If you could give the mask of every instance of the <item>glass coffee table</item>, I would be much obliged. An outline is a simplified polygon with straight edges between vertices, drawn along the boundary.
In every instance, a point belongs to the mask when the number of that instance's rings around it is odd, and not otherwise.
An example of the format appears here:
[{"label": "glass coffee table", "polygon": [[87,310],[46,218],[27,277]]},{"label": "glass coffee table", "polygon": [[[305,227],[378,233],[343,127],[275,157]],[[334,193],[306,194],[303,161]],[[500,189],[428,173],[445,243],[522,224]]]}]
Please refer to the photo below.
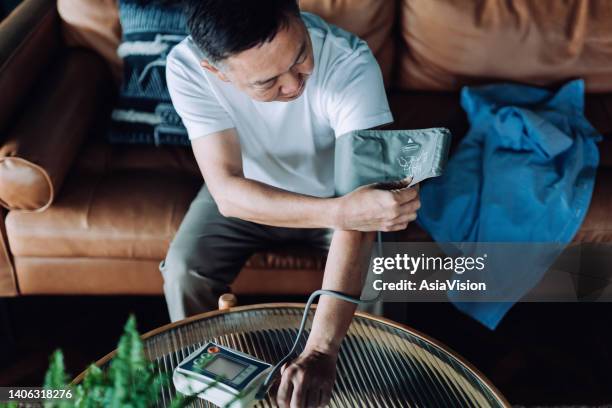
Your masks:
[{"label": "glass coffee table", "polygon": [[[340,350],[336,381],[330,407],[510,407],[509,403],[487,379],[468,363],[445,346],[430,338],[398,323],[365,313],[357,312]],[[210,340],[251,355],[273,364],[282,358],[290,349],[302,316],[304,304],[283,304],[245,306],[205,313],[158,328],[143,335],[145,355],[163,371],[170,372],[188,355]],[[169,406],[176,392],[171,382],[164,387],[159,400],[159,407]],[[258,403],[257,407],[275,407],[274,398],[270,397]],[[114,357],[115,350],[96,362],[101,368]],[[193,406],[214,407],[205,401],[199,399]],[[81,382],[84,371],[73,382]],[[310,320],[314,314],[314,308],[310,313]],[[303,337],[301,348],[306,343]]]}]

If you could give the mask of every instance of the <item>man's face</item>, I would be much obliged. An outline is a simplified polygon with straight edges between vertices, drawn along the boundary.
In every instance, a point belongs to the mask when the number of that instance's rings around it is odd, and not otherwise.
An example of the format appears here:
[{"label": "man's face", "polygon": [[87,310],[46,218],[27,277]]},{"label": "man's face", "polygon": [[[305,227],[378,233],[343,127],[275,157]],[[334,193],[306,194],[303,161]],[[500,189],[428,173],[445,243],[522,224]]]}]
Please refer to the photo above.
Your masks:
[{"label": "man's face", "polygon": [[301,19],[292,18],[290,24],[278,32],[273,40],[231,56],[224,60],[218,70],[210,65],[207,61],[202,61],[202,66],[212,71],[222,80],[233,83],[236,87],[250,96],[254,100],[267,102],[272,101],[279,101],[286,102],[296,99],[302,94],[307,80],[314,68],[312,45],[306,28]]}]

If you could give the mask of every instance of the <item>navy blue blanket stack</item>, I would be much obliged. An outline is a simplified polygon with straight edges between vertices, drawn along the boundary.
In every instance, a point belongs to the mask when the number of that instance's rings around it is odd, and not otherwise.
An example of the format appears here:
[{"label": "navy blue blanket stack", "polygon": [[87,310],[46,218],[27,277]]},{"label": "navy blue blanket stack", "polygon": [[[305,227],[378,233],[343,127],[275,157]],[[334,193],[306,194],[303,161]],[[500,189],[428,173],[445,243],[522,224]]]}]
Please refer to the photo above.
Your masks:
[{"label": "navy blue blanket stack", "polygon": [[166,58],[171,49],[188,35],[185,16],[180,6],[134,0],[120,0],[119,5],[120,18],[122,29],[122,41],[117,51],[124,62],[124,76],[117,103],[113,110],[108,139],[110,143],[148,144],[161,145],[190,145],[185,127],[172,105],[165,79]]}]

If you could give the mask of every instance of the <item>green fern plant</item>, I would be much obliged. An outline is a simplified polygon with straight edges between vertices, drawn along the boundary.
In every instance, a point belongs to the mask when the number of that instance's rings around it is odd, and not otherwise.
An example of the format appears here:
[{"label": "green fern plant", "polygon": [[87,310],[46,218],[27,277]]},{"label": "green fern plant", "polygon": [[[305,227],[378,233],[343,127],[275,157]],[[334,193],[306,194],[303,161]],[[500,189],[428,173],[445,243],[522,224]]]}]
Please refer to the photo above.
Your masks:
[{"label": "green fern plant", "polygon": [[[63,354],[59,349],[53,352],[49,360],[50,364],[44,378],[43,388],[53,390],[68,390],[72,393],[69,399],[59,400],[47,400],[43,402],[44,408],[148,408],[155,405],[160,395],[162,387],[172,381],[171,374],[161,370],[145,357],[143,344],[136,327],[136,318],[131,314],[124,327],[124,331],[119,341],[116,354],[111,361],[107,370],[103,370],[95,364],[91,364],[87,369],[82,382],[75,385],[70,385],[70,376],[66,373]],[[169,408],[183,408],[198,399],[196,395],[187,396],[177,393]],[[0,403],[1,408],[18,408],[18,402]],[[212,384],[200,391],[204,391],[215,386],[222,377],[218,377]],[[227,404],[230,405],[243,395],[239,394]]]},{"label": "green fern plant", "polygon": [[[74,395],[68,400],[49,400],[44,403],[44,408],[146,408],[154,406],[159,397],[163,385],[171,381],[171,373],[159,373],[155,364],[146,359],[143,344],[136,327],[136,318],[131,314],[124,328],[124,332],[119,341],[116,355],[111,361],[108,370],[103,370],[94,364],[90,365],[82,382],[74,386],[69,386],[69,377],[65,370],[62,350],[57,350],[50,356],[50,365],[46,373],[43,386],[48,389],[70,389]],[[186,406],[195,400],[198,396],[187,396],[177,393],[176,398],[172,401],[171,408],[177,408]]]}]

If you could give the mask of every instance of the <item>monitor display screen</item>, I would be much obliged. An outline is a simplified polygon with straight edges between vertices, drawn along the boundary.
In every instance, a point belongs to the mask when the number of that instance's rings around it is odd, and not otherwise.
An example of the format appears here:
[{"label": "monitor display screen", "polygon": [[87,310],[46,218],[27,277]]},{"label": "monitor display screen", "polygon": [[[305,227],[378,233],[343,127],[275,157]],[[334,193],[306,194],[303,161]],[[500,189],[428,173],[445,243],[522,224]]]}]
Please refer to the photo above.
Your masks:
[{"label": "monitor display screen", "polygon": [[205,366],[206,370],[227,380],[231,381],[243,371],[246,367],[246,365],[240,363],[227,358],[219,354],[213,361]]}]

